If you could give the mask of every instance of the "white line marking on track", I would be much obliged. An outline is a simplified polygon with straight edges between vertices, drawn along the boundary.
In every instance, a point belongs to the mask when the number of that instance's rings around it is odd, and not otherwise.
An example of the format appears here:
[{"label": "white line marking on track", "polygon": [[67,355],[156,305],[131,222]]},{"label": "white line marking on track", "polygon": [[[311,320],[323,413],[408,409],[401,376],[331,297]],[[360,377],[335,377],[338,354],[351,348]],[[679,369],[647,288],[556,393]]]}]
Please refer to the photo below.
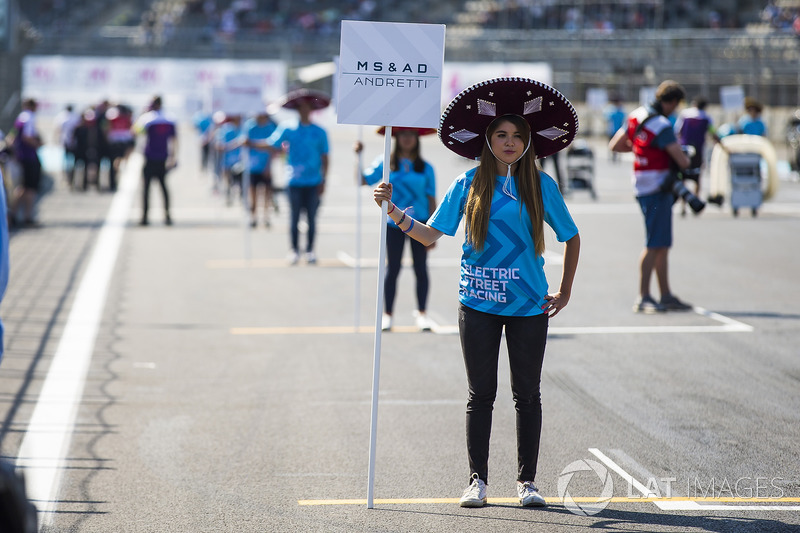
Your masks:
[{"label": "white line marking on track", "polygon": [[[717,502],[709,503],[690,498],[680,498],[670,499],[671,495],[662,499],[661,495],[654,492],[636,479],[598,449],[589,447],[588,451],[594,455],[610,469],[616,473],[626,481],[630,487],[634,488],[641,493],[643,501],[650,501],[661,510],[668,511],[724,511],[737,510],[760,511],[791,511],[800,510],[800,506],[794,505],[770,505],[766,503],[758,504],[759,498],[734,498],[738,503],[721,503]],[[631,501],[636,501],[632,498],[627,498]]]},{"label": "white line marking on track", "polygon": [[[642,326],[549,326],[548,334],[560,335],[626,334],[690,333],[716,333],[749,332],[755,331],[753,327],[720,314],[708,311],[700,307],[694,307],[693,311],[698,314],[721,323],[723,325],[686,325],[674,326],[664,325]],[[440,325],[432,330],[438,334],[458,334],[458,326]]]},{"label": "white line marking on track", "polygon": [[689,500],[684,501],[678,500],[676,501],[653,501],[654,504],[662,510],[669,511],[727,511],[736,510],[759,511],[795,511],[800,510],[800,506],[794,505],[786,505],[730,504],[720,504],[716,503],[710,504]]},{"label": "white line marking on track", "polygon": [[643,497],[660,496],[655,494],[623,469],[598,449],[594,448],[589,448],[588,451],[594,455],[610,469],[612,470],[622,477],[631,486],[637,489],[641,493]]},{"label": "white line marking on track", "polygon": [[103,309],[105,304],[108,288],[137,187],[141,164],[139,154],[132,154],[125,169],[77,291],[66,324],[18,453],[17,468],[24,469],[28,497],[36,502],[40,518],[40,526],[50,525],[55,509],[65,458],[68,452]]}]

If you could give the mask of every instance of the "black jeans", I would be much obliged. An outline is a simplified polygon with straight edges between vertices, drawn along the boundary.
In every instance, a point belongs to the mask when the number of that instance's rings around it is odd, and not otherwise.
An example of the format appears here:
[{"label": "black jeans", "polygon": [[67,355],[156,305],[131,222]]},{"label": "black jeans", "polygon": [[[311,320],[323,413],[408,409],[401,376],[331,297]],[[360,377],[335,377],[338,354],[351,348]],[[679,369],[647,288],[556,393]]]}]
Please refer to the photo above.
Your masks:
[{"label": "black jeans", "polygon": [[306,249],[307,252],[312,252],[314,248],[315,235],[316,231],[316,214],[320,204],[319,186],[315,185],[313,186],[288,186],[288,192],[290,207],[290,232],[291,246],[294,251],[299,252],[299,222],[302,211],[305,211],[308,227]]},{"label": "black jeans", "polygon": [[505,332],[510,365],[512,394],[515,403],[518,464],[518,481],[534,481],[537,468],[542,419],[540,384],[549,317],[545,314],[528,317],[510,317],[485,313],[466,307],[462,303],[459,307],[458,318],[460,335],[469,388],[469,396],[466,415],[467,449],[471,473],[476,473],[484,482],[488,482],[488,463],[493,404],[496,397],[499,354],[503,328]]},{"label": "black jeans", "polygon": [[402,266],[402,258],[405,241],[410,240],[413,263],[416,280],[417,309],[422,312],[426,310],[429,282],[427,267],[427,250],[424,245],[402,233],[396,226],[388,225],[386,238],[387,252],[387,268],[384,288],[386,314],[392,314],[396,291],[396,285]]},{"label": "black jeans", "polygon": [[170,209],[169,202],[169,193],[166,184],[166,160],[160,160],[146,159],[143,171],[143,176],[144,180],[143,187],[143,209],[142,220],[147,222],[149,206],[149,193],[150,183],[154,178],[159,181],[162,191],[165,214],[168,218]]}]

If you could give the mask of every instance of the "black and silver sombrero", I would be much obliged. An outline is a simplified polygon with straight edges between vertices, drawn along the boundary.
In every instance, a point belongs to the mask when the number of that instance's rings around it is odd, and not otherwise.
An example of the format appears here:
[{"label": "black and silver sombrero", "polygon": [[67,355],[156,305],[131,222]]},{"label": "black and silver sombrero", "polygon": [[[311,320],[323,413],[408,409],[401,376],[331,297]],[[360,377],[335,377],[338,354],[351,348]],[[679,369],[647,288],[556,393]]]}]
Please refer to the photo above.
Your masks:
[{"label": "black and silver sombrero", "polygon": [[308,102],[312,110],[320,110],[329,106],[331,101],[330,97],[326,94],[315,90],[302,88],[291,91],[277,101],[275,105],[288,109],[297,109],[299,102],[303,100]]},{"label": "black and silver sombrero", "polygon": [[[433,134],[438,132],[433,128],[411,127],[398,126],[394,126],[392,129],[392,136],[396,137],[398,133],[409,131],[416,133],[419,136],[424,136]],[[386,126],[382,126],[375,132],[380,135],[385,135]]]},{"label": "black and silver sombrero", "polygon": [[453,99],[442,114],[438,132],[439,138],[448,149],[463,157],[474,160],[480,157],[485,139],[485,132],[490,123],[497,117],[508,114],[520,115],[530,124],[532,134],[531,143],[537,158],[549,156],[568,146],[574,138],[578,130],[578,116],[572,104],[559,92],[550,86],[532,79],[516,77],[500,77],[480,82],[465,89]]}]

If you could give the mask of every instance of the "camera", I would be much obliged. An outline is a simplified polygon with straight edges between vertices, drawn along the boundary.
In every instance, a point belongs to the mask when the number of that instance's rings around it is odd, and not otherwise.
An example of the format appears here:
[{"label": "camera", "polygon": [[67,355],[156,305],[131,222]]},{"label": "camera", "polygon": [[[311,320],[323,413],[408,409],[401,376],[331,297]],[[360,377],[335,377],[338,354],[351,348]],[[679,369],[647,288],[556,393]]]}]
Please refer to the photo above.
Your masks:
[{"label": "camera", "polygon": [[[685,185],[683,181],[684,177],[695,176],[699,176],[701,167],[689,168],[682,170],[678,168],[673,161],[671,167],[670,176],[662,186],[662,190],[666,192],[672,192],[676,199],[680,197],[688,204],[694,213],[699,213],[705,208],[706,203],[690,191]],[[682,150],[692,162],[695,162],[696,149],[692,146],[682,146]]]}]

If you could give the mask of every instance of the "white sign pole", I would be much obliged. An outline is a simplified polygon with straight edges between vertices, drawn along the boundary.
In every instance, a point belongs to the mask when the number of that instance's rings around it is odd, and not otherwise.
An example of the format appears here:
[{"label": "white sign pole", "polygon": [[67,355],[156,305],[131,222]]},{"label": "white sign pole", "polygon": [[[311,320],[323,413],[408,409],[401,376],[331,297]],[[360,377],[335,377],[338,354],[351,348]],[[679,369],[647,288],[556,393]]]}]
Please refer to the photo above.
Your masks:
[{"label": "white sign pole", "polygon": [[362,213],[361,190],[363,177],[363,126],[359,124],[358,131],[358,141],[362,148],[358,153],[357,160],[356,185],[356,224],[355,247],[355,291],[354,314],[354,324],[355,332],[358,332],[360,325],[360,287],[361,265],[361,235]]},{"label": "white sign pole", "polygon": [[[391,23],[356,21],[342,21],[341,42],[339,61],[337,120],[341,124],[381,125],[385,127],[385,142],[383,182],[389,181],[392,127],[436,127],[441,110],[441,90],[444,53],[445,25]],[[375,328],[375,347],[373,369],[372,413],[370,433],[368,496],[368,508],[374,508],[374,477],[381,343],[381,326],[384,297],[386,227],[388,206],[386,202],[382,205]]]},{"label": "white sign pole", "polygon": [[[384,287],[386,268],[385,264],[388,209],[388,203],[384,202],[381,207],[381,219],[380,242],[378,265],[378,278],[374,351],[372,399],[371,416],[370,441],[368,483],[368,509],[374,508],[374,474],[376,445],[380,366],[382,329],[382,314],[384,302]],[[388,183],[389,179],[392,130],[391,126],[387,126],[385,133],[383,176],[383,183]]]},{"label": "white sign pole", "polygon": [[251,181],[250,166],[250,151],[246,143],[241,149],[241,159],[244,163],[244,167],[241,184],[242,192],[242,203],[244,207],[244,217],[245,233],[244,237],[245,245],[245,252],[244,250],[245,261],[250,261],[251,257],[251,236],[250,213],[251,206],[250,199],[250,185]]}]

